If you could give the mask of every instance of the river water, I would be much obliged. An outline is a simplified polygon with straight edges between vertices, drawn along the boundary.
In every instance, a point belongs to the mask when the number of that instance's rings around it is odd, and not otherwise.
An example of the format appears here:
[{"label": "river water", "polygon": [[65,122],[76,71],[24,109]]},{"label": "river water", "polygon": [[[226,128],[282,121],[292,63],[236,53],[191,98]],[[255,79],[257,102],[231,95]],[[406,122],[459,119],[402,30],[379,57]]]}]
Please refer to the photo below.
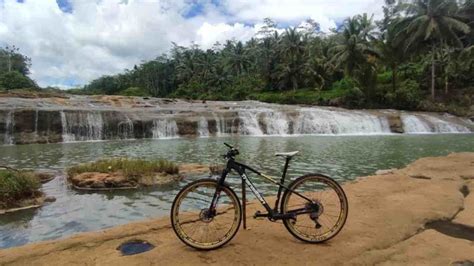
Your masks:
[{"label": "river water", "polygon": [[[474,151],[474,134],[463,134],[433,135],[338,136],[261,137],[239,137],[155,140],[140,140],[9,146],[0,146],[0,164],[19,168],[46,169],[56,169],[60,171],[69,166],[95,160],[102,157],[121,156],[148,158],[164,158],[178,162],[195,163],[224,163],[220,156],[227,150],[222,142],[229,142],[239,147],[241,154],[239,160],[272,175],[278,175],[283,165],[283,159],[274,157],[274,152],[299,150],[300,154],[292,161],[289,171],[289,177],[294,178],[305,173],[318,172],[330,175],[340,182],[357,179],[357,177],[372,174],[377,170],[403,166],[420,157],[445,155],[451,152]],[[64,176],[60,175],[50,182],[43,185],[43,190],[47,195],[56,197],[57,201],[36,210],[29,210],[0,216],[0,248],[18,246],[37,241],[62,238],[78,232],[93,231],[138,220],[167,216],[173,199],[179,189],[188,182],[205,176],[190,176],[178,184],[149,188],[138,191],[130,191],[91,193],[78,192],[69,188]],[[274,194],[276,187],[255,177],[254,182],[265,195]],[[238,192],[238,179],[230,177],[228,180]]]}]

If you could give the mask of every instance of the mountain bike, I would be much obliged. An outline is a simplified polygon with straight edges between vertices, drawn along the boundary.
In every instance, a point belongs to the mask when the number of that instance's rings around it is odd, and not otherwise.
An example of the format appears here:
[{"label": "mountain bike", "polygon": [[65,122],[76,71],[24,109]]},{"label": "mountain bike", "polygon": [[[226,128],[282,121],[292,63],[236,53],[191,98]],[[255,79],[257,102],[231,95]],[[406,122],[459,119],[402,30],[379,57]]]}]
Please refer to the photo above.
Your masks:
[{"label": "mountain bike", "polygon": [[[348,202],[344,192],[340,185],[330,177],[320,174],[306,174],[285,185],[285,180],[290,161],[299,151],[274,154],[286,158],[280,182],[234,159],[240,152],[231,145],[224,143],[229,149],[224,158],[228,161],[219,179],[201,179],[190,183],[181,189],[173,201],[171,212],[171,221],[172,227],[179,239],[187,245],[200,250],[209,250],[218,248],[224,245],[234,237],[240,227],[243,217],[245,229],[246,210],[245,185],[249,187],[255,196],[265,209],[267,213],[255,212],[254,218],[266,218],[273,222],[281,220],[288,231],[299,240],[312,243],[319,243],[329,240],[338,234],[345,224],[348,214]],[[247,170],[277,185],[278,189],[273,209],[255,186],[247,174]],[[243,208],[237,195],[225,180],[231,171],[235,171],[240,177],[242,181],[242,196]]]}]

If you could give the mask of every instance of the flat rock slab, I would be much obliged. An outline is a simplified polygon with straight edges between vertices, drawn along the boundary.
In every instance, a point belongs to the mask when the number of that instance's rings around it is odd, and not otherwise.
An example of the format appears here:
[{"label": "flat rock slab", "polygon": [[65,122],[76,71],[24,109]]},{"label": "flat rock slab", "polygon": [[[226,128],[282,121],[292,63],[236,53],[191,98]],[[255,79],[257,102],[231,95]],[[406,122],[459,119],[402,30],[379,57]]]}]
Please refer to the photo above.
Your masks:
[{"label": "flat rock slab", "polygon": [[[202,265],[207,264],[226,265],[313,264],[335,265],[344,264],[435,264],[448,265],[456,261],[474,260],[474,246],[471,241],[451,237],[433,230],[425,230],[425,224],[432,221],[453,219],[463,208],[467,211],[465,198],[459,190],[468,182],[460,176],[474,171],[474,153],[464,153],[444,157],[423,159],[409,165],[407,169],[398,170],[391,174],[379,176],[370,176],[353,183],[346,183],[344,187],[349,201],[349,215],[346,225],[339,235],[326,243],[317,245],[307,244],[297,240],[288,233],[280,222],[272,223],[266,220],[255,220],[250,218],[256,210],[264,210],[257,202],[248,203],[248,230],[240,230],[234,239],[225,246],[214,251],[202,252],[191,249],[180,242],[172,231],[168,217],[154,220],[132,223],[98,232],[82,233],[67,239],[43,242],[0,251],[0,264],[23,265],[141,265]],[[122,256],[116,247],[131,239],[140,239],[148,242],[157,248],[147,252],[131,256]],[[411,178],[407,172],[429,176],[432,179],[421,179]]]},{"label": "flat rock slab", "polygon": [[474,179],[472,182],[471,180],[467,186],[469,194],[466,197],[464,201],[464,209],[457,215],[453,221],[453,222],[465,225],[470,226],[474,229]]}]

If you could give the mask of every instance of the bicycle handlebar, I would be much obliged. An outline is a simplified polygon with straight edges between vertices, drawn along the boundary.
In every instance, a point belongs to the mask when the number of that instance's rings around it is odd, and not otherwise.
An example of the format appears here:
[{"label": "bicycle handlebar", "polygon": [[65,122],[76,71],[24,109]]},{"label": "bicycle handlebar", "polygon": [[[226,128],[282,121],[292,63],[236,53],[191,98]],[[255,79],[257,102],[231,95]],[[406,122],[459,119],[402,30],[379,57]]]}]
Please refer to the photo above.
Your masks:
[{"label": "bicycle handlebar", "polygon": [[224,156],[224,158],[231,158],[239,154],[239,151],[235,148],[229,144],[224,142],[224,146],[225,145],[230,149]]}]

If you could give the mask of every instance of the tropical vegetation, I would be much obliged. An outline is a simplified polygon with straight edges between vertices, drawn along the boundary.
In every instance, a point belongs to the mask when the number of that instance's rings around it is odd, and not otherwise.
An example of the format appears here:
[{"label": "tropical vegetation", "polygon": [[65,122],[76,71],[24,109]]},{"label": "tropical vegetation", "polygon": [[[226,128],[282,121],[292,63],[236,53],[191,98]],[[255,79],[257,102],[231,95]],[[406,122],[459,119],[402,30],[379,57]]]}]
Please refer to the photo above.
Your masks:
[{"label": "tropical vegetation", "polygon": [[[383,18],[376,20],[369,14],[360,14],[347,18],[329,33],[321,31],[318,23],[313,20],[307,20],[299,26],[280,29],[274,21],[268,18],[264,20],[264,25],[254,37],[247,41],[228,40],[223,43],[216,43],[211,49],[204,49],[196,45],[185,47],[174,44],[170,52],[135,66],[117,75],[103,76],[82,87],[69,92],[83,94],[105,94],[134,96],[175,97],[204,100],[238,100],[255,99],[269,102],[332,105],[354,108],[389,108],[446,111],[463,114],[473,104],[474,94],[474,0],[385,0]],[[18,66],[18,73],[27,73]],[[7,80],[18,74],[8,74]]]}]

